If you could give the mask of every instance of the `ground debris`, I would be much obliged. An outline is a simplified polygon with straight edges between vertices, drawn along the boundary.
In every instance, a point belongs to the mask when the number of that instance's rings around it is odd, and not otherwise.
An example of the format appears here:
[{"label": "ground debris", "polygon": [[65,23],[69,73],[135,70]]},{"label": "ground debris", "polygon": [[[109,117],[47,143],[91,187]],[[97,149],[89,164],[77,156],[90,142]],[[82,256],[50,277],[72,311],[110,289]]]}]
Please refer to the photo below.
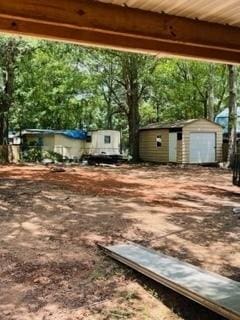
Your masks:
[{"label": "ground debris", "polygon": [[62,172],[66,172],[66,169],[63,167],[57,166],[52,167],[50,168],[50,172],[57,173]]}]

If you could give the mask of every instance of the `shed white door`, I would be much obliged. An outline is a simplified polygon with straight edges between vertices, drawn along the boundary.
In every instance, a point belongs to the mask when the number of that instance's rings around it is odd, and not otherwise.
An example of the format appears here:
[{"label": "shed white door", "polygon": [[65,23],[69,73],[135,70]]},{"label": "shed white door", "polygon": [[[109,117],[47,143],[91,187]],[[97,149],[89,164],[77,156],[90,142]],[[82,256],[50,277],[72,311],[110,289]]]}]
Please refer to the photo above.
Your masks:
[{"label": "shed white door", "polygon": [[215,133],[206,133],[200,132],[202,133],[190,133],[190,163],[212,163],[216,161],[216,137]]},{"label": "shed white door", "polygon": [[169,135],[169,162],[177,162],[177,133],[175,132],[170,132]]}]

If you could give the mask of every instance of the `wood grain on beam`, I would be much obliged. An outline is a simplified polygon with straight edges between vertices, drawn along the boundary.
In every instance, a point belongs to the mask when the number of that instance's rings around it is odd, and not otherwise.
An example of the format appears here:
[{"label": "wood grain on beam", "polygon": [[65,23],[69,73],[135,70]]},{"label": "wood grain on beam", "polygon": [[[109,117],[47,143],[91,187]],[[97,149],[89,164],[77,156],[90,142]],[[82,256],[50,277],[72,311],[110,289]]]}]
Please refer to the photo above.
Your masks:
[{"label": "wood grain on beam", "polygon": [[71,0],[0,0],[0,30],[10,32],[74,42],[79,43],[144,52],[161,52],[174,55],[199,58],[234,63],[240,63],[240,28],[221,25],[161,14],[154,13],[91,1]]},{"label": "wood grain on beam", "polygon": [[99,32],[95,32],[87,30],[79,30],[63,27],[53,26],[43,25],[39,23],[31,23],[20,20],[14,20],[5,18],[0,20],[0,29],[3,31],[22,35],[35,36],[46,39],[51,39],[59,41],[64,41],[74,43],[81,43],[82,45],[102,47],[107,48],[133,52],[147,53],[164,55],[183,56],[187,58],[209,60],[227,63],[233,63],[240,62],[240,57],[239,53],[213,49],[182,45],[177,45],[161,41],[145,40],[140,41],[133,37],[121,36],[113,37],[112,35]]}]

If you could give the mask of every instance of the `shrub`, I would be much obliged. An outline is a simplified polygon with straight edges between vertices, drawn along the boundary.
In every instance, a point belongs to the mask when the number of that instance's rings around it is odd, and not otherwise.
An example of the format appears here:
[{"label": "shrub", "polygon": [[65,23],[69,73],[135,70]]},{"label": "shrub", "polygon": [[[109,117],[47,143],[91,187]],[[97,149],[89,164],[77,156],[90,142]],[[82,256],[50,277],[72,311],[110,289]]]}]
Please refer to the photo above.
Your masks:
[{"label": "shrub", "polygon": [[29,148],[23,152],[22,156],[22,160],[26,162],[40,162],[44,160],[42,159],[49,159],[53,161],[54,162],[62,162],[63,160],[63,158],[61,154],[51,151],[44,150],[43,151],[41,147],[31,147]]}]

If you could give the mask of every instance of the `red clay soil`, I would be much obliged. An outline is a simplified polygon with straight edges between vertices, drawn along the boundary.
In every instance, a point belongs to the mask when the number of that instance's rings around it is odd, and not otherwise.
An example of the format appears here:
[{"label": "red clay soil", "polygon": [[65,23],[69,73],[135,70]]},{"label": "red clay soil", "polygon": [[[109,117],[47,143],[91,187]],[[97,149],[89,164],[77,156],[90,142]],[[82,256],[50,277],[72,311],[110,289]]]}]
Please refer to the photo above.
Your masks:
[{"label": "red clay soil", "polygon": [[105,244],[130,240],[161,251],[207,269],[240,281],[240,221],[232,215],[232,208],[240,205],[240,189],[231,185],[231,174],[227,171],[215,168],[152,166],[123,166],[115,168],[73,167],[66,168],[66,172],[51,172],[49,168],[41,166],[1,166],[0,171],[0,320],[54,320],[97,319],[174,320],[178,319],[201,320],[220,319],[220,317],[184,298],[122,267],[104,256],[98,248],[97,243]]}]

